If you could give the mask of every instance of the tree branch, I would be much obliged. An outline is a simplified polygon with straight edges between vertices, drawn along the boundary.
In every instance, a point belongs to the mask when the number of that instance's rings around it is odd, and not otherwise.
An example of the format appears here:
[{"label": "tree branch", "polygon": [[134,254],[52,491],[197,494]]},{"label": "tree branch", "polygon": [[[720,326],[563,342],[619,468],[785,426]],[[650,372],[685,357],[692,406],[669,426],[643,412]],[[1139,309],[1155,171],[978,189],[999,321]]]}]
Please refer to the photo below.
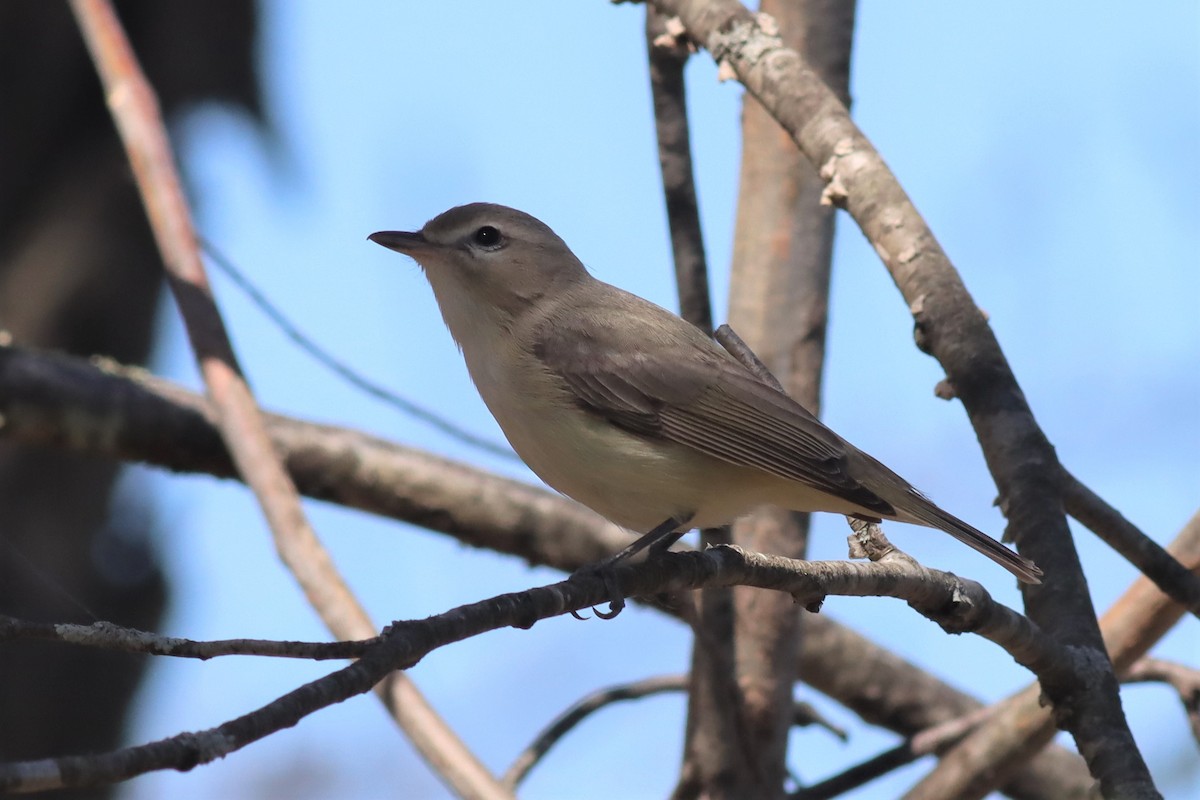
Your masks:
[{"label": "tree branch", "polygon": [[1187,665],[1150,657],[1143,657],[1130,666],[1122,675],[1122,679],[1127,683],[1146,682],[1164,682],[1176,691],[1187,715],[1194,738],[1200,743],[1200,671]]},{"label": "tree branch", "polygon": [[590,715],[611,704],[623,701],[640,699],[657,694],[683,691],[688,687],[689,677],[680,675],[659,676],[600,690],[584,697],[558,716],[538,734],[534,741],[522,751],[502,777],[503,784],[514,792],[530,771],[559,740]]},{"label": "tree branch", "polygon": [[206,660],[215,657],[239,655],[291,658],[313,660],[348,659],[358,657],[376,638],[363,641],[309,642],[244,639],[197,641],[176,637],[170,637],[99,621],[89,625],[34,622],[0,614],[0,642],[23,640],[37,640],[123,652]]},{"label": "tree branch", "polygon": [[[163,260],[169,285],[181,312],[198,366],[217,413],[217,423],[237,470],[254,492],[270,528],[277,551],[302,588],[308,600],[335,636],[345,639],[367,638],[375,628],[337,571],[304,514],[297,490],[274,450],[252,392],[243,375],[207,279],[186,200],[154,92],[144,76],[109,0],[71,0],[71,6],[103,84],[107,101],[130,162]],[[493,777],[437,715],[407,678],[399,675],[380,690],[398,723],[438,775],[466,797],[503,799],[507,796]]]},{"label": "tree branch", "polygon": [[1200,617],[1200,576],[1195,575],[1156,542],[1131,523],[1119,512],[1064,468],[1063,473],[1063,499],[1066,511],[1132,564],[1166,594],[1196,616]]},{"label": "tree branch", "polygon": [[708,334],[712,332],[713,322],[706,261],[693,171],[683,72],[689,53],[690,44],[675,31],[668,30],[665,19],[648,3],[646,9],[646,37],[659,159],[678,290],[681,316]]},{"label": "tree branch", "polygon": [[160,769],[186,770],[227,755],[282,728],[292,726],[311,713],[367,691],[394,670],[410,668],[432,650],[501,627],[528,628],[540,620],[586,608],[609,600],[614,588],[624,596],[693,589],[708,585],[748,585],[788,591],[809,605],[830,594],[896,596],[936,618],[946,630],[970,630],[1007,648],[1018,661],[1040,670],[1072,669],[1070,654],[1013,611],[993,602],[980,585],[932,570],[926,570],[904,558],[884,558],[877,563],[808,562],[746,552],[725,545],[702,553],[679,553],[639,564],[614,568],[610,581],[596,575],[581,575],[550,585],[495,597],[419,621],[393,623],[351,665],[305,685],[248,714],[211,729],[94,756],[75,756],[0,765],[0,791],[28,791],[102,785]]},{"label": "tree branch", "polygon": [[[1008,774],[1052,739],[1055,729],[1052,712],[1042,704],[1039,687],[1035,684],[1002,702],[990,720],[949,751],[938,764],[906,797],[913,800],[952,797],[969,799],[985,797],[998,777]],[[1100,623],[1112,662],[1118,671],[1126,669],[1138,659],[1182,617],[1184,609],[1164,594],[1147,577],[1140,577],[1105,614]],[[1200,574],[1200,515],[1199,511],[1185,526],[1167,550],[1195,573]]]},{"label": "tree branch", "polygon": [[770,17],[754,16],[735,0],[654,0],[660,11],[680,17],[692,39],[699,42],[771,112],[828,182],[823,199],[848,210],[877,251],[909,305],[917,325],[918,346],[938,359],[974,425],[1009,521],[1008,533],[1022,554],[1040,564],[1050,579],[1039,587],[1023,587],[1030,616],[1063,643],[1090,654],[1094,668],[1086,687],[1042,681],[1044,691],[1055,704],[1059,723],[1071,733],[1108,796],[1158,798],[1158,794],[1124,717],[1116,678],[1107,660],[1082,571],[1062,512],[1057,462],[1052,448],[1039,428],[994,336],[935,237],[876,150],[852,122],[844,106],[793,50],[783,47]]}]

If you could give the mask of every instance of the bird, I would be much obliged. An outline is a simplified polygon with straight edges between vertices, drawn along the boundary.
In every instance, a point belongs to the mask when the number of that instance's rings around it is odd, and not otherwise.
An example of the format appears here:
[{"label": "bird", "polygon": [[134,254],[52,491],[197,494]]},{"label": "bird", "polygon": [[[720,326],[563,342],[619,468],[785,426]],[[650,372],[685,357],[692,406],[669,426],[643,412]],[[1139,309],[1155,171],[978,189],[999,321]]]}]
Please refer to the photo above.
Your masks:
[{"label": "bird", "polygon": [[767,504],[804,512],[830,512],[871,521],[894,520],[939,529],[998,563],[1024,583],[1039,584],[1043,573],[1034,563],[939,507],[888,467],[842,438],[796,401],[743,364],[703,331],[666,309],[596,278],[548,225],[522,211],[491,203],[471,203],[446,210],[416,231],[378,231],[369,240],[414,259],[423,270],[449,332],[457,344],[476,389],[516,453],[549,486],[642,537],[622,555],[647,545],[661,550],[692,528],[719,527]]}]

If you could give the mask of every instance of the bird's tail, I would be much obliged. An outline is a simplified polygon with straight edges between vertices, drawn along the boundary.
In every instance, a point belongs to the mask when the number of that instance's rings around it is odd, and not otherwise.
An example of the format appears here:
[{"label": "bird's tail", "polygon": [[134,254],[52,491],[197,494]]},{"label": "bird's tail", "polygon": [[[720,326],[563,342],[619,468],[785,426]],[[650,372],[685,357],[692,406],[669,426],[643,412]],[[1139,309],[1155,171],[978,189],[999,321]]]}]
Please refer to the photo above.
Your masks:
[{"label": "bird's tail", "polygon": [[940,508],[914,490],[910,502],[905,504],[906,508],[898,509],[903,520],[936,528],[945,532],[999,564],[1024,583],[1037,584],[1042,583],[1043,571],[1031,561],[1021,556],[1006,546]]}]

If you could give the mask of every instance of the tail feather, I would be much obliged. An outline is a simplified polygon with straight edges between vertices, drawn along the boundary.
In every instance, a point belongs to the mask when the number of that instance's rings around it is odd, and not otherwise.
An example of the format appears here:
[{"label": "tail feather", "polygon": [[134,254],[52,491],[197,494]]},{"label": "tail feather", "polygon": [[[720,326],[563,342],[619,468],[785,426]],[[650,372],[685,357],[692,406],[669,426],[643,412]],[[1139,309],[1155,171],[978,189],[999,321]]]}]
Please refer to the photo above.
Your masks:
[{"label": "tail feather", "polygon": [[911,502],[904,509],[896,508],[906,520],[941,530],[986,556],[1007,570],[1024,583],[1037,584],[1042,582],[1043,572],[1034,562],[1021,556],[1003,544],[943,510],[915,491]]}]

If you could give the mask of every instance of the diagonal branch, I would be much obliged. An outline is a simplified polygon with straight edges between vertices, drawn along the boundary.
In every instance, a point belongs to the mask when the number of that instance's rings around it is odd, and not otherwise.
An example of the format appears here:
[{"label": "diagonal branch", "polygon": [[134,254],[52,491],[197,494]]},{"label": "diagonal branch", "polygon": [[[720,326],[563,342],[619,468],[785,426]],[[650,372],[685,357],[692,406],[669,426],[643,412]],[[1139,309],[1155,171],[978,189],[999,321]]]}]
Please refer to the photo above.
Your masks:
[{"label": "diagonal branch", "polygon": [[[912,799],[954,797],[967,799],[984,797],[993,785],[993,776],[1008,774],[1052,739],[1055,727],[1051,712],[1042,704],[1039,687],[1035,684],[999,704],[996,713],[983,725],[950,750],[934,770],[905,796]],[[1101,626],[1112,662],[1118,671],[1124,670],[1137,660],[1183,616],[1184,609],[1164,594],[1147,578],[1141,576],[1103,616]],[[1200,515],[1199,511],[1188,522],[1167,550],[1195,573],[1200,575]]]},{"label": "diagonal branch", "polygon": [[[306,518],[296,488],[274,450],[255,401],[240,368],[205,273],[189,211],[154,92],[144,76],[109,0],[71,0],[71,6],[104,86],[106,98],[135,175],[167,274],[168,282],[185,323],[199,368],[217,413],[219,428],[239,473],[251,487],[265,515],[280,557],[294,574],[310,602],[336,637],[353,639],[369,637],[375,629],[337,571]],[[406,677],[398,676],[380,690],[398,722],[437,773],[466,797],[503,798],[508,794],[438,716]]]},{"label": "diagonal branch", "polygon": [[1119,553],[1164,592],[1194,615],[1200,617],[1200,576],[1195,575],[1156,542],[1131,523],[1119,512],[1064,468],[1063,473],[1063,500],[1066,511]]},{"label": "diagonal branch", "polygon": [[1107,796],[1159,797],[1121,709],[1118,682],[1107,659],[1083,574],[1063,514],[1056,455],[1036,422],[994,336],[938,242],[876,150],[849,117],[845,107],[793,50],[783,47],[770,17],[753,15],[737,0],[654,0],[660,11],[680,17],[691,38],[703,45],[771,112],[828,182],[824,200],[847,209],[877,251],[909,305],[917,325],[918,346],[938,359],[970,418],[1000,492],[1011,536],[1022,553],[1043,567],[1050,579],[1042,586],[1024,589],[1029,614],[1053,636],[1092,655],[1094,669],[1082,692],[1077,685],[1042,681],[1044,691],[1055,705],[1058,722],[1071,733]]}]

